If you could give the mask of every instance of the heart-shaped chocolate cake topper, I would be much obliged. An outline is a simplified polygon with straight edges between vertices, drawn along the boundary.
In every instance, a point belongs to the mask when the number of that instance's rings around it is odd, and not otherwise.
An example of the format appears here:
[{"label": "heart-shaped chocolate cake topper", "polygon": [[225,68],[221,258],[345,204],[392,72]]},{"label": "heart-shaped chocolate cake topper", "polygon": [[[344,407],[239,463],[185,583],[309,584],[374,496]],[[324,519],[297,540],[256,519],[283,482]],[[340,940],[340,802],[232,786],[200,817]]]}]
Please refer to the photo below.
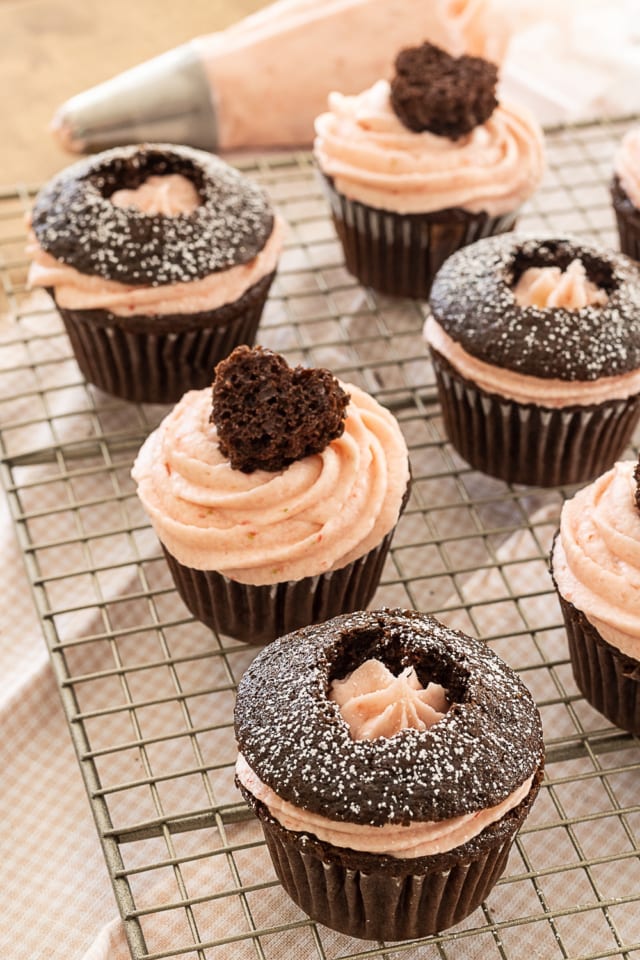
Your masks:
[{"label": "heart-shaped chocolate cake topper", "polygon": [[275,472],[302,458],[320,452],[343,432],[349,396],[329,370],[318,368],[290,367],[282,356],[261,347],[240,346],[216,366],[213,385],[213,411],[210,419],[216,426],[220,451],[229,459],[232,468],[247,473],[260,469]]},{"label": "heart-shaped chocolate cake topper", "polygon": [[495,95],[498,73],[495,65],[481,58],[466,55],[456,58],[431,43],[425,42],[420,46],[402,49],[395,60],[396,75],[391,82],[391,103],[396,114],[404,125],[414,132],[427,131],[456,140],[483,123],[490,117],[498,103]]}]

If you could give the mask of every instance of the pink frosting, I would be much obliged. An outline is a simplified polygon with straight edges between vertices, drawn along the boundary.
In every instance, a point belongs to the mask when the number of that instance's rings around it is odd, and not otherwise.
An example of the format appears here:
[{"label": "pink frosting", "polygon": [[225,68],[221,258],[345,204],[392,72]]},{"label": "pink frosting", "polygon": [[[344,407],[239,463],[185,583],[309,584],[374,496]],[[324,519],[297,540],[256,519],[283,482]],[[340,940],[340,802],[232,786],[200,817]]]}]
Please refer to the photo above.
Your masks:
[{"label": "pink frosting", "polygon": [[342,567],[373,549],[396,524],[409,479],[408,453],[402,433],[393,415],[355,385],[343,384],[350,397],[343,435],[330,443],[322,453],[305,458],[276,473],[258,470],[249,474],[233,469],[219,450],[215,427],[210,421],[211,389],[188,392],[142,446],[133,468],[139,495],[160,540],[174,557],[190,568],[216,570],[237,581],[259,585],[294,580]]},{"label": "pink frosting", "polygon": [[442,719],[449,706],[443,688],[438,684],[430,682],[425,690],[421,684],[413,667],[408,667],[396,676],[379,660],[369,659],[342,680],[332,682],[329,697],[339,705],[341,714],[349,727],[352,739],[356,740],[383,737],[389,738],[407,728],[424,731]]},{"label": "pink frosting", "polygon": [[429,317],[425,324],[424,332],[427,342],[448,360],[452,367],[462,376],[476,384],[483,390],[524,404],[532,403],[549,408],[559,408],[567,406],[596,404],[615,399],[623,399],[640,393],[640,369],[621,375],[600,378],[595,381],[568,381],[552,378],[540,378],[515,372],[489,364],[473,356],[449,336],[433,317]]},{"label": "pink frosting", "polygon": [[594,482],[581,490],[562,507],[560,535],[556,541],[553,558],[554,575],[560,594],[584,613],[605,640],[632,657],[640,660],[640,514],[635,504],[634,461],[621,461]]},{"label": "pink frosting", "polygon": [[301,809],[282,799],[259,779],[240,753],[236,766],[237,779],[253,796],[266,805],[270,813],[285,829],[312,834],[320,840],[341,848],[387,855],[402,859],[420,857],[445,852],[461,845],[476,836],[489,825],[499,820],[510,810],[515,808],[528,794],[533,778],[529,778],[502,802],[490,808],[447,820],[414,822],[408,826],[389,824],[373,826],[337,821]]},{"label": "pink frosting", "polygon": [[627,132],[623,138],[614,158],[614,171],[619,178],[623,188],[636,208],[640,209],[640,126]]},{"label": "pink frosting", "polygon": [[501,103],[486,123],[456,141],[427,132],[415,133],[404,126],[391,108],[389,83],[383,80],[357,96],[330,95],[328,111],[316,119],[315,155],[321,170],[334,179],[337,190],[352,199],[374,207],[402,213],[425,212],[454,207],[497,215],[515,210],[534,191],[541,179],[544,167],[542,131],[534,118],[524,109]]},{"label": "pink frosting", "polygon": [[578,258],[570,263],[564,272],[559,266],[529,268],[523,273],[514,289],[514,296],[519,306],[533,306],[544,309],[558,307],[573,310],[578,310],[590,305],[603,306],[608,302],[607,292],[588,279],[584,266]]},{"label": "pink frosting", "polygon": [[192,181],[180,174],[152,175],[134,189],[122,189],[114,192],[110,198],[112,203],[118,207],[132,208],[149,215],[174,216],[193,212],[200,205],[200,197]]},{"label": "pink frosting", "polygon": [[28,280],[30,286],[54,287],[57,305],[72,310],[106,309],[117,316],[179,314],[189,314],[212,310],[239,299],[242,294],[262,278],[275,270],[283,244],[285,224],[276,217],[273,230],[265,246],[255,258],[248,263],[213,273],[202,279],[189,282],[155,286],[143,285],[132,286],[82,273],[74,268],[59,261],[43,251],[32,234],[27,250],[32,259]]}]

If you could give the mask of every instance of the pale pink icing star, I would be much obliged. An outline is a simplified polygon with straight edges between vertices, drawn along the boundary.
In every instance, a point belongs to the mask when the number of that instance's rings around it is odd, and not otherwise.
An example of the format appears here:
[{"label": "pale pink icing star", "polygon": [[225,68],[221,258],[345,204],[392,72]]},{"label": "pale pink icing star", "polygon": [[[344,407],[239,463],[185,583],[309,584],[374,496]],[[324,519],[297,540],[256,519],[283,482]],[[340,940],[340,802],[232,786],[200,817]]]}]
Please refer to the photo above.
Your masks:
[{"label": "pale pink icing star", "polygon": [[200,197],[194,184],[186,177],[180,174],[151,175],[136,188],[116,190],[110,197],[111,201],[115,206],[123,208],[132,208],[149,215],[175,216],[192,212],[200,205]]},{"label": "pale pink icing star", "polygon": [[391,737],[405,729],[410,728],[424,731],[442,719],[449,707],[444,690],[439,684],[431,683],[424,689],[413,667],[407,667],[396,677],[380,660],[368,659],[344,679],[333,681],[329,697],[339,705],[342,716],[349,726],[351,736],[355,740]]},{"label": "pale pink icing star", "polygon": [[514,296],[519,306],[534,306],[540,308],[548,308],[561,307],[572,310],[578,310],[588,306],[604,306],[608,301],[607,292],[589,280],[582,262],[576,258],[568,266],[564,272],[559,266],[539,267],[532,267],[524,271],[514,289]]}]

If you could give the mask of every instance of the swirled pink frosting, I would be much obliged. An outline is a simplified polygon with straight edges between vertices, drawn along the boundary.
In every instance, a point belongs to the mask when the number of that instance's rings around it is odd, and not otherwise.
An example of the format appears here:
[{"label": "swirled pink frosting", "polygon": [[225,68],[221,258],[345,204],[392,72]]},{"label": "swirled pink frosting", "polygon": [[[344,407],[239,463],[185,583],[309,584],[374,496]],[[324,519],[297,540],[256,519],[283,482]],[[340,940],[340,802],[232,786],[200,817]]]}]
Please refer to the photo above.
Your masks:
[{"label": "swirled pink frosting", "polygon": [[533,306],[544,309],[557,307],[578,310],[590,305],[603,306],[608,302],[607,292],[588,279],[584,266],[578,258],[570,263],[564,272],[559,266],[539,267],[532,267],[524,271],[513,291],[517,303],[521,306]]},{"label": "swirled pink frosting", "polygon": [[560,534],[556,541],[553,556],[553,572],[560,594],[586,615],[605,640],[631,657],[640,659],[640,514],[635,504],[634,461],[621,461],[594,482],[581,490],[562,507]]},{"label": "swirled pink frosting", "polygon": [[151,175],[136,188],[116,190],[110,197],[111,201],[115,206],[134,209],[145,214],[154,215],[174,216],[193,212],[200,205],[200,197],[192,181],[180,174]]},{"label": "swirled pink frosting", "polygon": [[410,728],[424,731],[442,719],[449,706],[442,686],[432,682],[424,689],[412,667],[408,667],[396,676],[379,660],[370,658],[342,680],[332,682],[329,697],[339,705],[341,714],[348,725],[353,740],[392,737],[403,729]]},{"label": "swirled pink frosting", "polygon": [[265,246],[255,258],[248,263],[215,272],[199,280],[158,286],[142,285],[132,286],[82,273],[74,268],[57,260],[42,249],[32,233],[27,250],[32,259],[28,279],[29,286],[53,287],[57,304],[64,309],[77,310],[105,309],[118,316],[184,314],[190,314],[212,310],[237,300],[255,283],[275,270],[284,240],[284,222],[276,217],[273,230]]},{"label": "swirled pink frosting", "polygon": [[210,422],[211,390],[189,391],[143,444],[134,465],[133,476],[138,484],[138,493],[160,540],[181,563],[195,569],[216,570],[237,581],[258,585],[300,579],[344,566],[373,549],[396,524],[409,479],[408,453],[404,439],[393,415],[355,385],[342,384],[350,396],[343,435],[330,443],[322,453],[299,460],[280,472],[257,471],[247,474],[233,469],[219,450],[215,426]]},{"label": "swirled pink frosting", "polygon": [[618,177],[624,190],[635,207],[640,209],[640,127],[636,127],[625,134],[614,157],[614,172]]},{"label": "swirled pink frosting", "polygon": [[424,334],[427,341],[437,352],[443,355],[460,375],[471,381],[487,392],[524,404],[530,403],[549,408],[559,408],[576,405],[586,406],[616,399],[624,399],[640,393],[640,369],[625,374],[600,378],[594,381],[566,381],[555,378],[540,378],[508,370],[485,362],[469,354],[458,342],[453,340],[431,315],[425,323]]},{"label": "swirled pink frosting", "polygon": [[408,826],[389,823],[379,827],[332,820],[321,815],[304,810],[279,797],[272,789],[263,783],[240,754],[236,766],[236,775],[240,783],[257,799],[266,805],[270,813],[285,829],[314,835],[320,840],[341,848],[387,855],[403,859],[433,855],[451,850],[476,836],[489,825],[499,820],[510,810],[514,808],[528,795],[534,777],[529,778],[503,801],[493,807],[447,820],[414,822]]},{"label": "swirled pink frosting", "polygon": [[357,96],[330,95],[328,110],[316,119],[315,157],[322,172],[333,179],[337,190],[348,197],[373,207],[401,213],[417,213],[459,207],[471,212],[485,211],[492,216],[513,211],[534,191],[541,179],[544,167],[543,136],[540,127],[527,110],[501,103],[486,123],[456,141],[427,132],[415,133],[404,126],[391,108],[388,81],[381,81]]}]

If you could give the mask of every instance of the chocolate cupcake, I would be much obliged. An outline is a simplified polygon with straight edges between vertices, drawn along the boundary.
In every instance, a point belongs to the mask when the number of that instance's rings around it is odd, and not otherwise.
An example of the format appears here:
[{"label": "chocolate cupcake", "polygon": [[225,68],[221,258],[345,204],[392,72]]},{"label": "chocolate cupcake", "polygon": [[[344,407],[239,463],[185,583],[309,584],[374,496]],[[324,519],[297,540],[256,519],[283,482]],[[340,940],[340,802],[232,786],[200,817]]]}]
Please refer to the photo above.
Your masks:
[{"label": "chocolate cupcake", "polygon": [[89,382],[124,399],[143,402],[174,402],[189,388],[201,388],[210,382],[214,365],[240,343],[252,344],[281,250],[283,228],[262,191],[234,169],[208,153],[174,145],[140,145],[114,149],[82,160],[56,176],[37,195],[31,218],[32,231],[30,284],[46,287],[58,307],[82,373]]},{"label": "chocolate cupcake", "polygon": [[614,160],[614,173],[611,185],[611,196],[617,223],[621,251],[636,260],[640,260],[640,127],[627,131],[616,153]]},{"label": "chocolate cupcake", "polygon": [[514,235],[483,240],[453,255],[440,270],[433,285],[425,334],[432,356],[446,431],[454,447],[473,467],[506,481],[548,486],[588,481],[610,467],[625,447],[640,416],[640,272],[630,259],[593,245],[567,238],[537,239]]},{"label": "chocolate cupcake", "polygon": [[357,96],[330,95],[328,111],[316,119],[315,155],[349,270],[364,284],[389,295],[427,298],[435,272],[452,252],[481,238],[513,229],[520,206],[536,189],[543,172],[543,137],[539,125],[526,110],[496,100],[497,67],[481,58],[465,56],[456,59],[430,43],[401,51],[396,60],[396,75],[390,84],[384,79]]},{"label": "chocolate cupcake", "polygon": [[559,533],[554,542],[551,559],[552,574],[558,594],[567,632],[572,669],[577,686],[592,705],[616,726],[635,734],[640,734],[640,495],[639,491],[640,467],[635,461],[620,461],[609,471],[579,492],[563,506]]},{"label": "chocolate cupcake", "polygon": [[416,611],[384,610],[350,614],[282,637],[259,654],[239,683],[234,725],[239,748],[236,782],[261,823],[276,872],[287,893],[310,917],[351,936],[394,941],[431,935],[463,920],[484,900],[505,868],[510,847],[539,790],[544,760],[541,721],[531,696],[516,674],[488,647]]},{"label": "chocolate cupcake", "polygon": [[281,356],[259,348],[239,347],[215,369],[212,410],[210,390],[189,391],[144,444],[132,469],[139,495],[162,545],[179,593],[195,617],[218,631],[251,643],[266,642],[295,628],[367,605],[376,590],[395,527],[408,495],[409,468],[406,444],[394,416],[356,386],[340,383],[325,369],[290,368]]}]

